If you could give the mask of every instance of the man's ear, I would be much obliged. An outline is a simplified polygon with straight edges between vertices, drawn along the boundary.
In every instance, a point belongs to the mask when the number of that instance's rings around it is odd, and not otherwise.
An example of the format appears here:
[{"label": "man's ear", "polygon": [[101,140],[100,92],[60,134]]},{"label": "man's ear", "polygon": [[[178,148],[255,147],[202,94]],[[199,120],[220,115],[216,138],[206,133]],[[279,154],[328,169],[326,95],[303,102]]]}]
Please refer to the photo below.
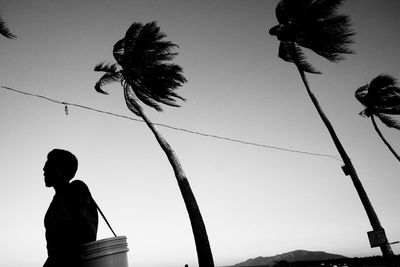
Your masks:
[{"label": "man's ear", "polygon": [[67,180],[67,178],[66,171],[61,167],[56,167],[55,169],[55,173],[58,179],[61,180]]}]

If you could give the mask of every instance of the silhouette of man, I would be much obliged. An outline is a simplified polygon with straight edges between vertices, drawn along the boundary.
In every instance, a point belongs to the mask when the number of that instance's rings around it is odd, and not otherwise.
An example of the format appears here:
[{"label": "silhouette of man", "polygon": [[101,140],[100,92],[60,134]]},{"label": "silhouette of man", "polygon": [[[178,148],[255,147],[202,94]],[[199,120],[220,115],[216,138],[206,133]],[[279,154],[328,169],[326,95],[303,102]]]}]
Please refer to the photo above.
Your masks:
[{"label": "silhouette of man", "polygon": [[78,160],[71,152],[59,149],[55,149],[48,153],[46,162],[43,169],[44,173],[44,179],[46,187],[53,187],[55,190],[55,194],[47,211],[44,220],[44,224],[46,231],[46,237],[48,257],[43,267],[74,267],[80,265],[80,246],[84,243],[96,240],[98,221],[96,205],[92,198],[89,190],[85,183],[79,180],[69,181],[74,177],[78,167]]}]

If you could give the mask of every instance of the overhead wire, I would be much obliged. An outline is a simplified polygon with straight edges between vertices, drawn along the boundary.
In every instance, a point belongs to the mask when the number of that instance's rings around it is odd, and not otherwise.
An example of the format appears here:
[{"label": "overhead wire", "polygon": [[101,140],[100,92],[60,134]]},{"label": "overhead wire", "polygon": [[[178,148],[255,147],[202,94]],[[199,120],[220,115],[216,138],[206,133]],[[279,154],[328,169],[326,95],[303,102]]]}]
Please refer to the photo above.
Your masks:
[{"label": "overhead wire", "polygon": [[[292,149],[269,145],[246,141],[212,134],[205,133],[172,126],[166,124],[158,123],[153,122],[152,124],[158,126],[188,133],[205,137],[213,138],[226,141],[264,148],[277,150],[287,152],[309,155],[310,156],[327,157],[338,161],[343,162],[338,156],[328,154],[318,153],[301,150]],[[56,100],[49,97],[37,94],[30,93],[12,88],[5,86],[0,86],[4,89],[28,96],[39,98],[58,104],[64,105],[66,116],[69,112],[68,106],[72,106],[88,110],[95,112],[117,117],[134,121],[144,123],[143,120],[133,118],[125,115],[117,114],[112,112],[101,110],[87,106],[79,104],[63,101]]]}]

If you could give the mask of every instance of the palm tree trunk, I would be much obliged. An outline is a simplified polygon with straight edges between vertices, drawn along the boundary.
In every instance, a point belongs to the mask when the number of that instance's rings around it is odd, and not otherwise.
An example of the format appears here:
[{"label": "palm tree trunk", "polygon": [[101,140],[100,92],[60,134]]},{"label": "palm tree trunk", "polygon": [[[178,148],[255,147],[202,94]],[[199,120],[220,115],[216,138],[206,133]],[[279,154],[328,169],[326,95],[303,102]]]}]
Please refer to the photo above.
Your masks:
[{"label": "palm tree trunk", "polygon": [[398,160],[400,161],[400,157],[394,150],[388,142],[384,137],[379,129],[377,125],[373,113],[371,116],[371,120],[376,131],[382,140],[392,153],[397,159]]},{"label": "palm tree trunk", "polygon": [[199,267],[214,267],[214,263],[210,245],[205,225],[194,195],[192,191],[188,180],[174,151],[148,118],[141,107],[135,103],[134,106],[139,111],[142,118],[153,133],[159,144],[165,153],[173,169],[183,198],[185,203],[190,220],[195,241],[199,265]]},{"label": "palm tree trunk", "polygon": [[[299,73],[306,88],[307,92],[319,115],[326,127],[341,157],[344,163],[343,169],[346,175],[350,175],[353,183],[362,203],[369,219],[371,225],[374,231],[378,230],[383,229],[380,222],[368,197],[364,189],[353,165],[350,159],[335,132],[335,130],[323,111],[317,99],[311,90],[304,72],[299,66],[298,62],[296,61],[296,57],[292,57],[295,59],[295,64],[298,69]],[[380,246],[383,256],[389,257],[393,256],[393,252],[389,243],[387,241],[386,244]]]}]

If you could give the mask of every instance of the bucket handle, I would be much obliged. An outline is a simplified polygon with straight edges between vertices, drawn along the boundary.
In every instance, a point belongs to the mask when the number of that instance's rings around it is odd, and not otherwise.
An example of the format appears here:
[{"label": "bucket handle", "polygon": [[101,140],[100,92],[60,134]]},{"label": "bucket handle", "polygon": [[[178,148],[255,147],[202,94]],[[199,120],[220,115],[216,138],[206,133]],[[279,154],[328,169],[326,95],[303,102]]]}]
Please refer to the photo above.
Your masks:
[{"label": "bucket handle", "polygon": [[117,236],[113,230],[111,226],[105,216],[96,202],[92,197],[92,199],[97,209],[110,229],[114,236],[117,237]]}]

